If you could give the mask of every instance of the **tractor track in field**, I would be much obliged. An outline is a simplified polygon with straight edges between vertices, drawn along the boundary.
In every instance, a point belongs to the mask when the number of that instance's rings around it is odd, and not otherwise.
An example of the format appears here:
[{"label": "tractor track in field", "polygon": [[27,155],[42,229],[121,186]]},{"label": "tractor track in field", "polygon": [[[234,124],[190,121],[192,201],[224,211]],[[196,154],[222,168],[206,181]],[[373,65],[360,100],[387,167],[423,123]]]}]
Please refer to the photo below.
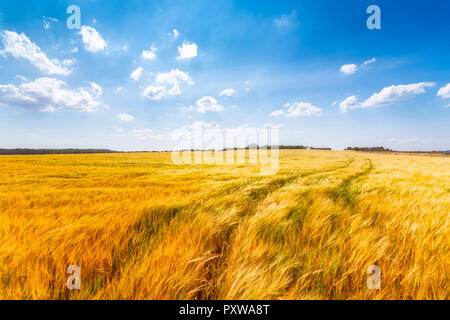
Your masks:
[{"label": "tractor track in field", "polygon": [[[220,286],[220,275],[226,265],[226,260],[229,255],[230,245],[237,229],[245,218],[256,214],[259,206],[272,194],[279,191],[284,188],[296,183],[299,179],[324,174],[330,174],[336,171],[348,168],[354,162],[355,158],[350,158],[345,163],[329,168],[316,170],[299,174],[291,174],[286,177],[273,179],[266,184],[250,190],[243,201],[236,206],[242,209],[238,212],[239,222],[229,226],[226,229],[217,233],[221,236],[213,253],[219,257],[209,261],[206,266],[208,269],[208,275],[206,281],[211,284],[208,290],[202,290],[198,292],[196,299],[218,299],[220,294],[218,290]],[[241,185],[245,188],[248,183]],[[218,196],[221,195],[220,191]]]}]

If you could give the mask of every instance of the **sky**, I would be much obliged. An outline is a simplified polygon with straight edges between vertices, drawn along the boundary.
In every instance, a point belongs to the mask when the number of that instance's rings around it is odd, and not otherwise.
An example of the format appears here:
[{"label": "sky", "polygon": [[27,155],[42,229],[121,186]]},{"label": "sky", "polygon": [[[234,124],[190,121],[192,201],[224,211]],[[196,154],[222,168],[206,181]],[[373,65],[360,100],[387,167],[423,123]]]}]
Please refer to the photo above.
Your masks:
[{"label": "sky", "polygon": [[[191,128],[279,128],[280,144],[328,147],[339,150],[351,146],[382,146],[398,150],[450,150],[450,18],[450,2],[434,0],[420,1],[365,0],[321,1],[252,1],[248,0],[188,1],[140,0],[122,1],[19,1],[1,0],[0,5],[0,148],[106,148],[116,150],[170,150],[176,141],[176,136]],[[380,8],[380,29],[369,29],[366,22],[373,13],[366,13],[371,4]],[[72,5],[80,7],[80,28],[67,8]]]}]

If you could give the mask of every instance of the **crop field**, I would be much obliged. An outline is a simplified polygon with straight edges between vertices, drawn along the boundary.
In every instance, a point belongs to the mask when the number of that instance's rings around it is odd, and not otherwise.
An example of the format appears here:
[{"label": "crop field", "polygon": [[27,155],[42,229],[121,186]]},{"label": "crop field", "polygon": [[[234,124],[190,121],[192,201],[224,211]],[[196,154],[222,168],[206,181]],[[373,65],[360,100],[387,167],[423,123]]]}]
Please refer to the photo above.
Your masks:
[{"label": "crop field", "polygon": [[[261,175],[256,165],[174,165],[170,153],[127,153],[119,154],[0,156],[0,299],[448,299],[450,270],[450,157],[412,154],[364,153],[345,151],[280,150],[279,172],[274,175]],[[68,290],[66,268],[75,264],[81,269],[81,290]],[[381,273],[380,289],[369,289],[367,269],[372,265],[379,266]]]}]

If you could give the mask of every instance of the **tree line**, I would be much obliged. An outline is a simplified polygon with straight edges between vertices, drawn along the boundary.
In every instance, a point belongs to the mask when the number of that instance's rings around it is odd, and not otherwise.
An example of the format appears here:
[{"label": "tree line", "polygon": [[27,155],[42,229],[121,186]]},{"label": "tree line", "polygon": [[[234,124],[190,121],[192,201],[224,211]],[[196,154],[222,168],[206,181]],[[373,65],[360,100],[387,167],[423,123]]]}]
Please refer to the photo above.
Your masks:
[{"label": "tree line", "polygon": [[37,154],[35,155],[48,154],[82,154],[103,153],[113,153],[117,152],[107,149],[74,149],[70,148],[66,149],[35,149],[19,148],[14,149],[0,149],[0,155],[30,155]]}]

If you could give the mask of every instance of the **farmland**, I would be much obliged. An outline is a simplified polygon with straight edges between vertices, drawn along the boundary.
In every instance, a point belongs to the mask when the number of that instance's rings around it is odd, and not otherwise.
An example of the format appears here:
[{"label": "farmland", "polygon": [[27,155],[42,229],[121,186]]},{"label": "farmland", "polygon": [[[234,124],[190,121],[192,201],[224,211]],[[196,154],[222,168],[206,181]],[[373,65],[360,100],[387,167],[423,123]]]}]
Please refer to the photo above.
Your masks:
[{"label": "farmland", "polygon": [[[279,172],[274,175],[261,175],[258,167],[249,164],[229,165],[174,165],[170,153],[119,153],[105,154],[0,156],[0,299],[449,299],[450,242],[450,158],[445,156],[390,154],[341,151],[280,150]],[[381,289],[372,291],[366,286],[367,268],[375,264],[381,269]],[[71,264],[81,268],[81,290],[68,290],[66,269]]]}]

